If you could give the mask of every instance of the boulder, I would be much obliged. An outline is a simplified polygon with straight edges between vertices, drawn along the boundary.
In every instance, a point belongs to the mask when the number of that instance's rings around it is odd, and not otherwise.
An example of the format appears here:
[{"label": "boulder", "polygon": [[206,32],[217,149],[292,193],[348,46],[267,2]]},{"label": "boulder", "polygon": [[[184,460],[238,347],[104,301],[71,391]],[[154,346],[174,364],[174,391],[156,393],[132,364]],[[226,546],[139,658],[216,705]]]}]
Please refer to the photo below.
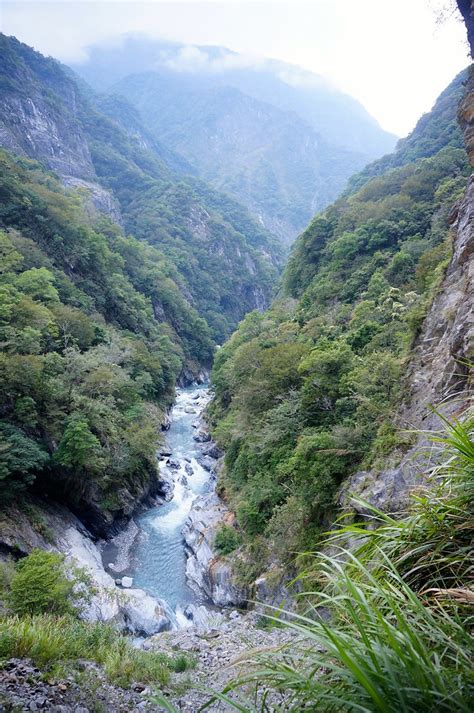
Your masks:
[{"label": "boulder", "polygon": [[[114,623],[119,629],[140,635],[151,635],[171,627],[171,620],[167,614],[165,605],[161,600],[155,599],[139,589],[126,588],[121,590],[117,589],[114,579],[104,570],[99,549],[92,541],[73,527],[69,527],[63,535],[60,549],[66,554],[67,560],[85,569],[91,580],[93,588],[90,600],[80,613],[82,619],[93,622],[107,622]],[[122,587],[127,587],[128,581],[133,584],[132,577],[123,577],[121,581]]]},{"label": "boulder", "polygon": [[196,459],[198,463],[205,470],[210,473],[214,473],[215,465],[215,463],[213,459],[208,456],[200,456]]},{"label": "boulder", "polygon": [[128,576],[124,576],[123,578],[122,576],[121,584],[123,588],[131,588],[133,585],[133,578]]},{"label": "boulder", "polygon": [[205,443],[210,442],[211,438],[210,434],[202,430],[201,430],[196,433],[193,436],[194,441],[198,443]]},{"label": "boulder", "polygon": [[127,630],[133,634],[143,636],[149,636],[167,630],[171,628],[171,622],[166,610],[165,604],[161,600],[155,599],[141,590],[137,589],[132,589],[127,592],[127,597],[121,602],[121,610]]},{"label": "boulder", "polygon": [[229,515],[227,508],[214,492],[196,499],[182,531],[187,550],[186,576],[189,586],[198,593],[206,596],[215,604],[221,606],[244,606],[248,598],[248,592],[243,588],[237,586],[233,580],[230,564],[218,557],[214,549],[214,542],[216,533],[219,527]]},{"label": "boulder", "polygon": [[203,446],[201,450],[202,450],[203,455],[217,460],[219,458],[223,455],[223,452],[219,449],[215,443],[210,443]]}]

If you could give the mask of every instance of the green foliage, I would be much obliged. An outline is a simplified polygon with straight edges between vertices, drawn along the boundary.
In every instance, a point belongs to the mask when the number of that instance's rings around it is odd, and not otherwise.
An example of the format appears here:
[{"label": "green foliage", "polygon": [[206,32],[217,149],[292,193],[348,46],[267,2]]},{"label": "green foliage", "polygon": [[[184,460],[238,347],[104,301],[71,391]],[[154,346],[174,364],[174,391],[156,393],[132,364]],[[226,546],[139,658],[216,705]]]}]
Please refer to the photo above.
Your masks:
[{"label": "green foliage", "polygon": [[112,626],[103,624],[87,624],[67,616],[58,617],[47,614],[32,616],[0,618],[0,659],[15,657],[22,658],[31,658],[35,664],[41,667],[50,668],[56,665],[65,665],[73,668],[80,659],[94,661],[102,666],[110,682],[120,686],[129,686],[136,681],[161,688],[166,685],[174,662],[163,655],[134,648],[127,638],[118,634]]},{"label": "green foliage", "polygon": [[235,528],[228,525],[221,525],[217,531],[214,542],[214,547],[219,554],[224,556],[229,554],[238,548],[241,542],[241,538],[239,534],[235,529]]},{"label": "green foliage", "polygon": [[[222,486],[236,514],[244,537],[243,558],[256,538],[265,537],[286,563],[293,561],[296,553],[314,547],[334,513],[336,495],[341,482],[353,471],[382,463],[393,447],[404,447],[407,439],[399,436],[392,422],[392,415],[403,396],[403,368],[450,255],[450,210],[464,188],[469,170],[454,121],[461,82],[458,77],[427,119],[422,120],[408,142],[401,142],[394,156],[382,159],[370,175],[369,169],[353,182],[354,188],[316,218],[296,242],[284,275],[283,295],[264,315],[250,314],[216,356],[212,375],[216,397],[210,408],[215,437],[227,451]],[[262,559],[261,570],[268,564]]]},{"label": "green foliage", "polygon": [[[429,493],[416,496],[411,510],[400,521],[367,506],[372,519],[364,524],[341,522],[325,543],[332,555],[316,555],[310,580],[317,578],[318,591],[305,592],[304,601],[309,607],[306,615],[293,615],[283,624],[298,634],[290,645],[272,652],[250,653],[244,664],[245,673],[232,681],[218,698],[231,704],[226,692],[244,687],[242,693],[264,688],[285,695],[285,710],[359,711],[389,713],[427,711],[471,711],[474,704],[474,682],[472,674],[472,616],[474,600],[472,585],[474,518],[473,501],[474,449],[472,422],[447,424],[447,433],[435,439],[440,445],[439,464],[432,473]],[[267,710],[240,696],[240,711]]]},{"label": "green foliage", "polygon": [[[82,277],[81,289],[97,298],[123,328],[141,331],[149,320],[151,307],[159,322],[165,322],[176,333],[187,359],[210,364],[214,343],[223,341],[247,311],[270,296],[281,260],[281,249],[278,242],[239,204],[193,177],[193,171],[184,159],[161,146],[144,126],[137,111],[123,99],[115,97],[98,97],[62,65],[41,55],[12,37],[1,36],[0,41],[0,79],[6,108],[0,109],[1,121],[18,140],[24,152],[59,173],[95,181],[112,192],[123,221],[125,232],[144,242],[143,246],[124,238],[119,229],[97,214],[90,191],[85,185],[78,190],[96,229],[93,236],[85,220],[78,226],[66,201],[56,201],[46,222],[35,198],[24,201],[21,207],[12,206],[8,195],[3,196],[4,214],[26,234],[26,222],[34,229],[28,236],[44,247],[47,236],[52,260],[66,263],[68,278]],[[25,138],[29,128],[21,122],[14,122],[6,106],[29,101],[55,126],[62,157],[49,150],[49,137],[33,144]],[[50,270],[50,264],[33,264],[24,269]],[[43,186],[39,198],[49,201],[48,186]],[[58,280],[52,285],[61,292]]]},{"label": "green foliage", "polygon": [[86,467],[92,469],[97,468],[97,462],[100,451],[100,443],[96,436],[91,432],[88,422],[84,419],[76,416],[69,420],[58,447],[54,455],[55,460],[62,465],[70,467]]},{"label": "green foliage", "polygon": [[[183,298],[173,279],[169,277],[161,254],[131,238],[123,238],[117,228],[103,219],[100,230],[92,227],[76,196],[66,193],[56,180],[33,162],[0,153],[1,172],[0,249],[3,259],[0,280],[0,403],[0,488],[2,505],[39,480],[42,487],[75,502],[87,496],[93,487],[104,503],[118,492],[140,495],[156,474],[155,447],[161,411],[172,399],[175,380],[184,361],[192,364],[209,362],[213,349],[208,327]],[[121,508],[120,497],[115,497],[115,508]]]},{"label": "green foliage", "polygon": [[18,562],[7,593],[6,601],[9,608],[14,614],[23,615],[32,615],[49,613],[59,615],[75,613],[74,605],[81,596],[77,591],[79,580],[77,574],[71,571],[67,572],[64,563],[64,556],[57,553],[38,550],[33,550],[29,555]]}]

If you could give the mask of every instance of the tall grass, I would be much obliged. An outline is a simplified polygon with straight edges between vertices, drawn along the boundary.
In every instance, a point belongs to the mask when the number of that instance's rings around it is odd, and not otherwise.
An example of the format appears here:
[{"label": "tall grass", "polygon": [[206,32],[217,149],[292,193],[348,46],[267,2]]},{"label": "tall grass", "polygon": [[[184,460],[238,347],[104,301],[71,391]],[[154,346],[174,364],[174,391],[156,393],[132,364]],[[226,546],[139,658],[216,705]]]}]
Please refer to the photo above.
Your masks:
[{"label": "tall grass", "polygon": [[[217,697],[240,711],[347,711],[392,713],[469,712],[474,710],[473,610],[474,514],[474,448],[471,423],[446,423],[446,434],[435,439],[443,450],[443,463],[432,475],[432,488],[416,496],[412,511],[400,521],[373,509],[371,527],[357,524],[343,526],[328,535],[332,555],[318,554],[316,564],[322,590],[304,594],[313,603],[306,615],[293,615],[287,625],[300,635],[297,643],[270,653],[250,653],[240,661],[242,673]],[[357,549],[350,551],[348,544],[357,537],[361,543]],[[285,704],[277,703],[282,694]]]},{"label": "tall grass", "polygon": [[176,661],[162,654],[135,649],[129,641],[110,626],[105,624],[88,624],[68,616],[58,617],[47,615],[13,616],[0,619],[0,659],[29,657],[41,668],[74,663],[78,659],[93,661],[101,665],[110,681],[118,685],[126,687],[137,681],[162,687],[168,683],[170,676],[170,670],[183,670],[183,656]]}]

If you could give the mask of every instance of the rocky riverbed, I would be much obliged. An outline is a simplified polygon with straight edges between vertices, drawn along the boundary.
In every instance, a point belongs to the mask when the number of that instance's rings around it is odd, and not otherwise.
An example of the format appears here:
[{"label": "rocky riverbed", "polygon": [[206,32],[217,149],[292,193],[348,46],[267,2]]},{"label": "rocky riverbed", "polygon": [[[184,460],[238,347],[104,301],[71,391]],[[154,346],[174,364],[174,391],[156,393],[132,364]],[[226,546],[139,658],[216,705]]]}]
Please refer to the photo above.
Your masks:
[{"label": "rocky riverbed", "polygon": [[[166,440],[156,453],[160,466],[160,494],[143,513],[135,516],[110,540],[97,542],[79,520],[65,508],[47,501],[37,502],[34,506],[41,513],[42,535],[19,513],[11,512],[11,519],[1,524],[5,546],[20,547],[25,554],[34,547],[62,551],[68,562],[86,569],[93,586],[93,595],[81,615],[87,620],[108,622],[136,637],[137,645],[172,655],[182,651],[195,658],[196,668],[181,674],[173,674],[168,693],[177,710],[189,713],[198,709],[209,697],[211,690],[221,690],[241,665],[240,654],[255,647],[279,647],[292,639],[293,633],[282,629],[269,630],[260,628],[260,612],[244,612],[251,592],[235,583],[230,563],[216,554],[214,544],[216,533],[222,523],[233,525],[233,516],[214,491],[221,454],[208,432],[203,414],[210,397],[207,388],[201,386],[178,388],[176,404],[166,425]],[[138,690],[127,691],[108,685],[103,674],[94,664],[82,663],[81,683],[71,677],[65,681],[46,678],[28,661],[11,660],[0,673],[0,710],[46,710],[62,712],[163,710],[150,699],[151,690],[137,684]],[[90,680],[95,678],[97,696],[89,701]],[[209,711],[228,710],[216,702]],[[261,582],[254,592],[267,592]]]}]

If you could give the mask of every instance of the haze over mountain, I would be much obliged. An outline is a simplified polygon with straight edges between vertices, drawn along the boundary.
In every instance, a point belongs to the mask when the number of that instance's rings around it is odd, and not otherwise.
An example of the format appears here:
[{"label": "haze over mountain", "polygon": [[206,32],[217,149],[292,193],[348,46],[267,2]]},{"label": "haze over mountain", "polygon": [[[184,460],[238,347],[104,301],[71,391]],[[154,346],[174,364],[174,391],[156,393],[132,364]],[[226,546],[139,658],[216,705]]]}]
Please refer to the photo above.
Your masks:
[{"label": "haze over mountain", "polygon": [[[40,161],[44,167],[54,170],[68,187],[80,189],[85,203],[108,215],[128,232],[159,248],[166,265],[165,270],[178,287],[186,304],[193,307],[207,322],[214,338],[221,342],[248,309],[263,308],[269,298],[281,251],[278,242],[255,221],[243,207],[227,196],[219,193],[188,173],[193,173],[185,161],[153,138],[142,125],[136,111],[126,101],[103,97],[99,103],[89,87],[77,83],[70,71],[51,58],[45,58],[17,40],[0,35],[1,50],[0,75],[3,102],[0,111],[0,146],[13,152]],[[162,302],[156,313],[166,320],[170,318]],[[175,314],[173,319],[184,328],[188,320]]]},{"label": "haze over mountain", "polygon": [[267,228],[289,243],[300,232],[314,213],[328,204],[340,193],[349,177],[369,161],[386,153],[394,147],[396,137],[384,131],[357,101],[330,86],[323,78],[282,62],[252,59],[219,47],[194,47],[127,35],[116,45],[90,48],[88,62],[72,67],[96,89],[120,94],[129,99],[140,112],[144,122],[153,135],[186,158],[200,176],[211,182],[214,186],[237,197],[254,213]]},{"label": "haze over mountain", "polygon": [[[472,366],[474,359],[474,65],[458,73],[393,152],[379,156],[386,138],[356,102],[330,90],[322,80],[277,62],[252,60],[216,47],[202,48],[134,40],[93,53],[82,75],[12,37],[0,34],[0,711],[195,711],[385,713],[471,713],[474,709],[472,653],[474,530],[474,426]],[[367,80],[392,93],[372,21],[384,3],[321,2],[306,13],[287,10],[307,33],[313,8],[337,7],[341,25],[314,49],[324,54],[330,44],[349,68],[348,26],[368,59],[381,57],[379,73],[366,69]],[[391,4],[391,36],[397,26],[427,32],[407,1]],[[72,1],[87,25],[119,13],[119,4]],[[306,213],[343,191],[312,218],[293,244],[285,267],[282,243],[265,225],[289,242]],[[474,56],[474,0],[457,2]],[[137,0],[127,10],[152,26],[153,9]],[[346,181],[363,154],[378,156]],[[242,0],[234,7],[251,20],[258,12]],[[58,26],[45,22],[41,29],[54,43]],[[60,41],[78,41],[79,21]],[[401,41],[391,63],[407,61]],[[34,25],[29,9],[23,25]]]}]

